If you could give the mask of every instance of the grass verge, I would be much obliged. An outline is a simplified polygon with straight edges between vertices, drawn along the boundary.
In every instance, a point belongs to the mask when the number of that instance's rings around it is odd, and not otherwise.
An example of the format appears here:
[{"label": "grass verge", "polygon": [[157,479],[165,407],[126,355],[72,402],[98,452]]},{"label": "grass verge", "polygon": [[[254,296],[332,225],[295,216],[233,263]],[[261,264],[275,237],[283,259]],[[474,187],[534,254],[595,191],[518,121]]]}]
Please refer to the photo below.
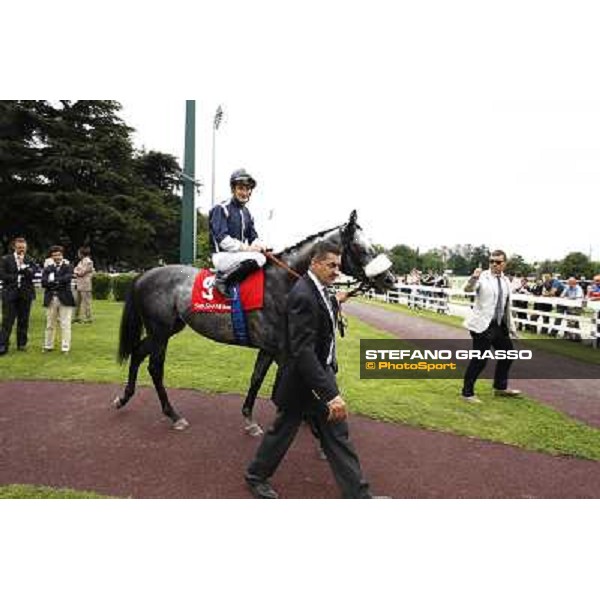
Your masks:
[{"label": "grass verge", "polygon": [[24,484],[13,484],[5,486],[0,486],[0,499],[105,499],[110,497],[91,492],[81,491],[64,488],[53,488],[45,486],[39,486]]}]

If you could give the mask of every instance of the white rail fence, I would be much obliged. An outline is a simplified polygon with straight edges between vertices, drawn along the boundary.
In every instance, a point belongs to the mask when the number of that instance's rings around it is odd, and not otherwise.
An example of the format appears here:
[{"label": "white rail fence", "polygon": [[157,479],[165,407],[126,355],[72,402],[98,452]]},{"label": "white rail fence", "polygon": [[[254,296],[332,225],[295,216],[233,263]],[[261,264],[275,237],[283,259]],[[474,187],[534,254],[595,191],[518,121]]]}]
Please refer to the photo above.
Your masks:
[{"label": "white rail fence", "polygon": [[[597,349],[600,344],[600,301],[590,302],[586,301],[518,294],[511,294],[512,315],[518,329],[581,341],[590,341]],[[475,294],[454,289],[412,285],[402,285],[395,291],[390,291],[385,294],[377,294],[372,291],[368,292],[367,297],[394,304],[403,304],[416,311],[424,310],[466,318],[470,313]]]}]

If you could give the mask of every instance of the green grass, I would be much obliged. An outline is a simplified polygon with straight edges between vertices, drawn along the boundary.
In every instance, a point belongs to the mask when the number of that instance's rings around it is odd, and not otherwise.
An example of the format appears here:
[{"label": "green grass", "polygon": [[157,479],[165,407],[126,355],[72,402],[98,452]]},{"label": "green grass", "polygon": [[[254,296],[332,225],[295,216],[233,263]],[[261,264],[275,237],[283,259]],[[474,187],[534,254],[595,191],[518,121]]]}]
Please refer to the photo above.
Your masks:
[{"label": "green grass", "polygon": [[430,321],[463,329],[463,324],[464,319],[461,317],[441,314],[425,310],[417,310],[409,309],[406,305],[400,304],[393,304],[377,300],[361,298],[356,301],[397,312],[413,317],[417,317],[426,319]]},{"label": "green grass", "polygon": [[81,491],[69,489],[60,489],[43,486],[39,486],[20,484],[14,484],[6,486],[0,486],[0,499],[104,499],[109,497],[92,492]]},{"label": "green grass", "polygon": [[[372,418],[504,443],[553,454],[561,454],[600,460],[600,430],[578,422],[532,399],[496,399],[491,396],[491,382],[483,380],[478,385],[478,394],[485,402],[481,405],[469,405],[459,399],[461,380],[361,380],[359,376],[359,347],[361,338],[388,338],[392,337],[351,317],[347,336],[339,343],[340,387],[352,411]],[[94,301],[96,321],[93,325],[74,325],[72,352],[65,357],[59,353],[42,354],[43,311],[37,304],[32,314],[30,350],[26,353],[11,352],[0,360],[0,379],[35,379],[104,382],[123,382],[126,377],[126,367],[117,366],[115,360],[121,304],[108,301]],[[165,379],[167,386],[219,392],[246,393],[256,351],[214,343],[187,329],[172,340],[169,347]],[[269,396],[274,373],[272,369],[261,391],[262,396]],[[142,383],[150,384],[145,368],[140,371]]]},{"label": "green grass", "polygon": [[[73,324],[71,351],[67,356],[56,350],[50,353],[41,353],[46,314],[37,303],[32,312],[30,327],[30,339],[27,352],[11,352],[0,359],[0,379],[33,379],[102,382],[125,382],[127,378],[127,367],[118,365],[116,361],[118,334],[122,304],[110,301],[96,301],[93,306],[95,322],[91,325]],[[166,386],[204,390],[214,392],[246,392],[256,356],[256,350],[218,344],[196,334],[188,328],[170,340],[168,349],[165,373]],[[140,370],[139,384],[152,385],[145,362]],[[268,376],[263,394],[270,392],[274,374],[274,369]],[[229,362],[234,366],[228,369],[224,366]],[[10,347],[14,348],[14,339]]]}]

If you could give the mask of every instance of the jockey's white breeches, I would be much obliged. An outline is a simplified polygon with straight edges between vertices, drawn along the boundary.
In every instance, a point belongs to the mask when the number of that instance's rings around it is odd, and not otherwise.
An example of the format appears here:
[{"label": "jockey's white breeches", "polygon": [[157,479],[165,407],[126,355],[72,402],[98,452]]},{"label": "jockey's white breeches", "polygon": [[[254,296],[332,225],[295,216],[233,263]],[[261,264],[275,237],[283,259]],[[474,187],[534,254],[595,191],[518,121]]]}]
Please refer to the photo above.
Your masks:
[{"label": "jockey's white breeches", "polygon": [[241,252],[225,252],[213,253],[212,258],[213,264],[217,271],[226,275],[234,271],[238,265],[247,260],[254,260],[260,268],[265,265],[266,259],[263,253],[251,251],[243,251]]}]

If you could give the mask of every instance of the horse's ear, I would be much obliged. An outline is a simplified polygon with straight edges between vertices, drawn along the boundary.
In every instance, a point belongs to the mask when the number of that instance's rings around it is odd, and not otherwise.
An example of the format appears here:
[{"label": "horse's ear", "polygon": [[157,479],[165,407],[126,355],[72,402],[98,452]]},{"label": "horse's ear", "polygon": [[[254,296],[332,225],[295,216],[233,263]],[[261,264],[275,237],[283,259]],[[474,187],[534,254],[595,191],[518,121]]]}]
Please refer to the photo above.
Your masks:
[{"label": "horse's ear", "polygon": [[352,236],[357,226],[357,211],[353,210],[350,215],[349,221],[347,223],[344,228],[346,232],[351,234]]}]

